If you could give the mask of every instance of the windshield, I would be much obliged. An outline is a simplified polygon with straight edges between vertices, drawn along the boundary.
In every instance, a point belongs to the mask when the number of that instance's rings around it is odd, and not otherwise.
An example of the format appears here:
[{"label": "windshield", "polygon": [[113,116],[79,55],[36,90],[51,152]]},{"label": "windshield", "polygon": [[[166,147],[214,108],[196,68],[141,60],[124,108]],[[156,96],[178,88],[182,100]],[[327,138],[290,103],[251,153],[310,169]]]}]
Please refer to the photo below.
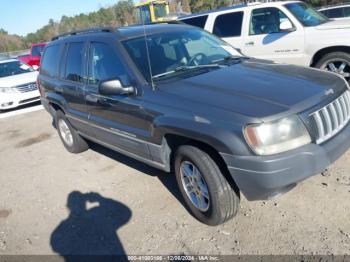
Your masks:
[{"label": "windshield", "polygon": [[166,5],[164,4],[154,4],[154,12],[156,19],[165,17],[167,14],[166,9]]},{"label": "windshield", "polygon": [[[187,73],[185,69],[207,68],[205,69],[214,68],[214,63],[225,60],[233,55],[240,56],[237,51],[226,43],[214,36],[204,31],[197,29],[186,29],[173,32],[168,32],[147,36],[147,44],[150,60],[148,63],[147,54],[147,50],[144,37],[128,40],[123,43],[131,58],[145,78],[149,81],[152,70],[152,77],[163,75],[169,75],[174,72],[176,76]],[[152,66],[150,71],[149,64]]]},{"label": "windshield", "polygon": [[307,27],[312,26],[316,26],[324,23],[328,21],[329,19],[325,16],[308,5],[304,3],[289,3],[291,4],[286,4],[285,7],[298,19],[300,23]]},{"label": "windshield", "polygon": [[0,63],[0,77],[6,77],[21,74],[31,72],[35,71],[32,68],[25,64],[19,61],[12,61],[10,62]]},{"label": "windshield", "polygon": [[139,24],[146,24],[151,23],[151,15],[150,11],[149,6],[145,5],[147,6],[142,6],[138,8],[135,9],[134,13],[135,19],[136,17],[136,22]]},{"label": "windshield", "polygon": [[37,46],[33,46],[32,49],[32,56],[41,56],[43,51],[44,47],[43,45],[39,45]]}]

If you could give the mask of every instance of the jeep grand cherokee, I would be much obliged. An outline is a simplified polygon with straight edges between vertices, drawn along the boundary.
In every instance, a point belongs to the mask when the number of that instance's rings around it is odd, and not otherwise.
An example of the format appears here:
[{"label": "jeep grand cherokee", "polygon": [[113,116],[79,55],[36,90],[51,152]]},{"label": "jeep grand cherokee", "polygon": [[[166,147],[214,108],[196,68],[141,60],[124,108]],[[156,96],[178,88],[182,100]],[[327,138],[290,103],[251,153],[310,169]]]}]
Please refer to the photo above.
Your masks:
[{"label": "jeep grand cherokee", "polygon": [[347,82],[341,77],[333,73],[291,65],[281,65],[242,56],[220,39],[200,29],[184,25],[159,24],[115,29],[93,29],[75,32],[54,38],[44,50],[42,66],[38,80],[43,104],[53,117],[61,140],[68,151],[78,153],[88,149],[88,139],[167,172],[174,172],[181,192],[187,205],[196,218],[209,225],[218,225],[234,217],[238,210],[241,192],[248,200],[270,199],[288,191],[301,181],[322,171],[349,148],[350,91]]}]

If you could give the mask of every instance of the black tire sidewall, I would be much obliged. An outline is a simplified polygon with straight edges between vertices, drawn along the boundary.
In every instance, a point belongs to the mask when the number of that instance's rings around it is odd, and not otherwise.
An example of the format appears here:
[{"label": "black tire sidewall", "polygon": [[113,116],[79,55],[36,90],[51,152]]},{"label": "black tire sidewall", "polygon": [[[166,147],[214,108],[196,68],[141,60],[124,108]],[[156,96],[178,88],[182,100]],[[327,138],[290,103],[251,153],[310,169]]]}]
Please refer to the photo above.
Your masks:
[{"label": "black tire sidewall", "polygon": [[[213,195],[212,191],[208,184],[207,179],[201,167],[194,157],[190,157],[186,155],[181,155],[181,157],[179,156],[176,160],[176,165],[175,163],[176,171],[176,178],[179,188],[188,207],[192,213],[202,221],[207,219],[207,218],[212,216],[213,212],[213,202],[212,204],[213,199],[212,195]],[[181,164],[181,163],[185,161],[188,161],[194,164],[196,167],[200,172],[207,185],[208,189],[209,197],[210,201],[209,208],[207,211],[203,212],[196,208],[191,201],[187,195],[183,186],[180,172]]]},{"label": "black tire sidewall", "polygon": [[350,54],[343,52],[332,52],[334,53],[329,53],[325,55],[316,63],[315,67],[321,69],[321,68],[328,60],[337,59],[337,58],[340,59],[345,60],[349,63],[347,64],[350,65]]},{"label": "black tire sidewall", "polygon": [[[79,149],[78,141],[79,139],[78,135],[79,136],[66,117],[62,111],[57,111],[56,113],[55,124],[60,138],[64,146],[69,152],[73,153],[77,153],[82,150]],[[66,143],[63,138],[59,128],[59,124],[58,124],[60,119],[62,119],[67,125],[70,130],[71,133],[73,138],[73,143],[71,146],[67,144]]]},{"label": "black tire sidewall", "polygon": [[[176,153],[174,166],[175,170],[176,179],[178,184],[179,189],[188,207],[194,216],[200,221],[208,225],[214,226],[222,223],[227,219],[222,213],[222,204],[221,202],[224,191],[219,180],[222,175],[219,169],[210,157],[205,152],[193,147],[189,146],[183,146],[178,149]],[[206,183],[207,184],[210,201],[210,205],[208,210],[204,212],[201,211],[194,206],[184,190],[182,183],[180,170],[182,161],[188,161],[192,163],[197,167]],[[224,179],[222,176],[220,179]]]}]

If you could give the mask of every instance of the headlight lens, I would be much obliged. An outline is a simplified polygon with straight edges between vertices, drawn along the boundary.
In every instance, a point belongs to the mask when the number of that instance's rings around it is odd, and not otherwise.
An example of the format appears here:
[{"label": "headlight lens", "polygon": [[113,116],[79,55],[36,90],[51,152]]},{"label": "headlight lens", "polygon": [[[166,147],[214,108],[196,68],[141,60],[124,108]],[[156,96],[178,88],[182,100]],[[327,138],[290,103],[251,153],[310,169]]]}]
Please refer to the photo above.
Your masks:
[{"label": "headlight lens", "polygon": [[293,149],[312,142],[310,136],[305,126],[299,118],[299,117],[295,115],[290,117],[284,118],[276,121],[255,125],[257,124],[249,125],[245,128],[244,133],[246,139],[248,143],[254,152],[259,155],[270,155],[279,153]]},{"label": "headlight lens", "polygon": [[13,88],[9,87],[0,87],[0,93],[11,93],[15,92]]}]

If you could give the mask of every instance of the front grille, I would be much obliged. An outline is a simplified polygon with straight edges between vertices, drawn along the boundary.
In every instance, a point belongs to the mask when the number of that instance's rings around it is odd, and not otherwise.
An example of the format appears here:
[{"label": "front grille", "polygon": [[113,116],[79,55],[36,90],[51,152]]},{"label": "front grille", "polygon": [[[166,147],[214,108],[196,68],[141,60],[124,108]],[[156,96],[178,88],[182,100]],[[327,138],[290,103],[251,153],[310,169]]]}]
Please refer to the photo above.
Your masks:
[{"label": "front grille", "polygon": [[332,102],[326,106],[310,115],[314,126],[316,131],[316,143],[318,144],[322,143],[326,141],[332,137],[340,131],[346,126],[350,119],[350,91],[347,90],[340,96]]},{"label": "front grille", "polygon": [[19,92],[24,93],[34,91],[38,89],[37,85],[34,81],[33,83],[31,83],[23,85],[17,86],[15,87]]}]

